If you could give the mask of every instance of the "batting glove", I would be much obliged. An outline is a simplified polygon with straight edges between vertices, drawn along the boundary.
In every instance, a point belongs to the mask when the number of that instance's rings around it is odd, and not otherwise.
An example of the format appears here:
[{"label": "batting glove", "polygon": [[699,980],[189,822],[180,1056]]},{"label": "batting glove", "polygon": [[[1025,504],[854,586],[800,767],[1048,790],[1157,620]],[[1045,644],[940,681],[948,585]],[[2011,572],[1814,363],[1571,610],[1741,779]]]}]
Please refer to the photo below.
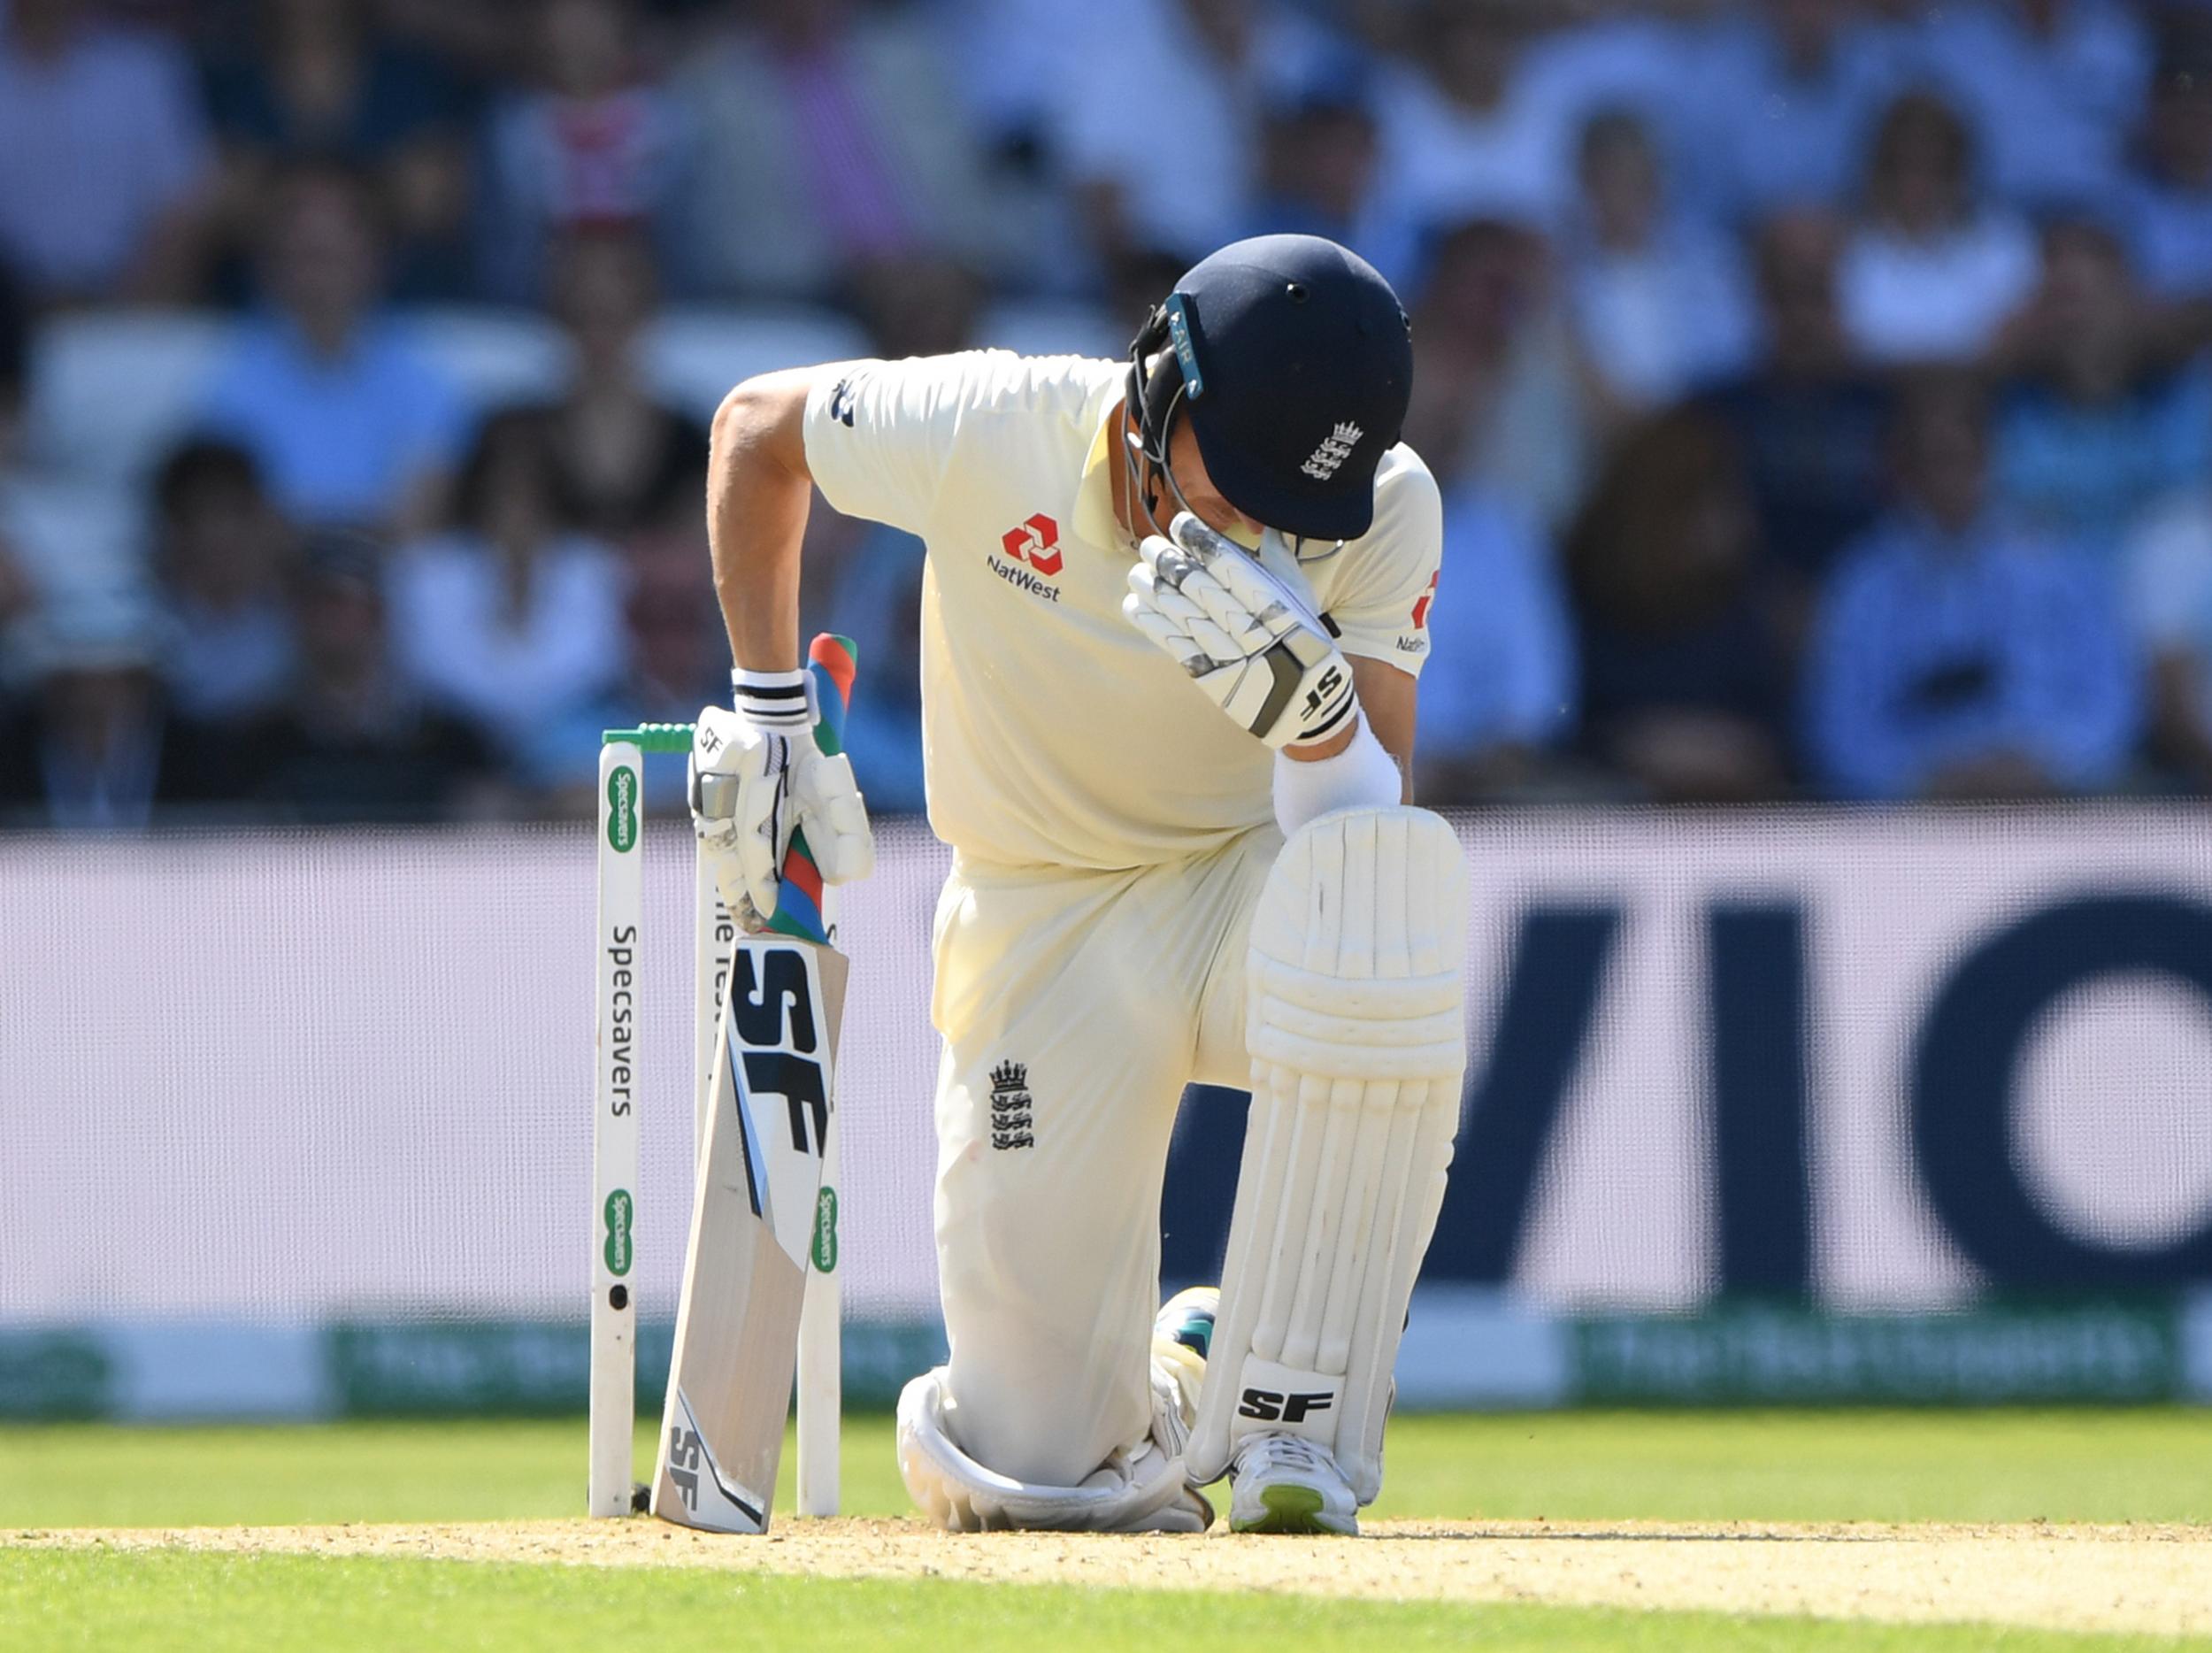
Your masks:
[{"label": "batting glove", "polygon": [[743,926],[757,929],[775,913],[780,870],[795,828],[803,826],[816,864],[827,883],[843,883],[865,877],[872,867],[872,841],[864,805],[847,757],[825,756],[815,742],[810,680],[803,672],[763,673],[733,673],[734,707],[706,707],[697,719],[689,765],[689,796],[694,824],[722,899]]},{"label": "batting glove", "polygon": [[1148,536],[1139,545],[1141,561],[1130,572],[1124,615],[1180,665],[1201,688],[1236,722],[1274,749],[1325,740],[1348,726],[1356,710],[1351,671],[1320,620],[1291,588],[1256,558],[1186,511],[1174,517],[1170,537]]}]

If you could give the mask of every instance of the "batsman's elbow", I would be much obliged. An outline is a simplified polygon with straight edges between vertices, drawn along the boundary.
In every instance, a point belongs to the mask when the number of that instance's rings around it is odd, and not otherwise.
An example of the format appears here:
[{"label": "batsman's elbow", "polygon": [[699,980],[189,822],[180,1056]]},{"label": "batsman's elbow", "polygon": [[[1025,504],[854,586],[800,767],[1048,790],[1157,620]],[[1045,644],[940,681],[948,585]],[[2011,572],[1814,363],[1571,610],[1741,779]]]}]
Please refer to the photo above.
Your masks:
[{"label": "batsman's elbow", "polygon": [[817,370],[804,367],[756,375],[735,385],[718,404],[710,426],[711,460],[718,467],[765,465],[801,479],[809,478],[803,433],[805,410]]}]

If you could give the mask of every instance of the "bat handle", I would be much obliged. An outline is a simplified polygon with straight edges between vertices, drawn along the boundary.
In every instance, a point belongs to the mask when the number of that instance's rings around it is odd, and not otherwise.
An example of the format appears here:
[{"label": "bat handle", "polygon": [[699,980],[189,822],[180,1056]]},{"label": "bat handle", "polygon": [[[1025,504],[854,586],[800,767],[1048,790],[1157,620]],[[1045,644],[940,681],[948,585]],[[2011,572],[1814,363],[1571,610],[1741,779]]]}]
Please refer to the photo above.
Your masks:
[{"label": "bat handle", "polygon": [[808,672],[814,683],[818,716],[813,730],[817,745],[826,755],[835,756],[842,752],[846,720],[856,671],[856,648],[852,639],[837,634],[818,634],[810,644]]}]

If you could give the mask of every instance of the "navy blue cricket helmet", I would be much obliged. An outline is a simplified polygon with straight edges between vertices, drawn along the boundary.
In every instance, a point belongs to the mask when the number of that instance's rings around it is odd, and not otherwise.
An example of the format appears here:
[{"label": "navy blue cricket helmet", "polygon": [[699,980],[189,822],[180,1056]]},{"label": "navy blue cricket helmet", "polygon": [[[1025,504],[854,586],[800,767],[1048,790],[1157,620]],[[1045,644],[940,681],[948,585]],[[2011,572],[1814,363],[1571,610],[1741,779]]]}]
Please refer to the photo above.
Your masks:
[{"label": "navy blue cricket helmet", "polygon": [[1322,237],[1277,234],[1231,242],[1182,276],[1133,344],[1129,397],[1146,458],[1164,470],[1174,416],[1189,419],[1206,468],[1223,497],[1247,516],[1293,537],[1325,541],[1357,539],[1372,525],[1375,474],[1383,453],[1399,441],[1409,398],[1413,366],[1409,322],[1394,290],[1375,269],[1349,250]]}]

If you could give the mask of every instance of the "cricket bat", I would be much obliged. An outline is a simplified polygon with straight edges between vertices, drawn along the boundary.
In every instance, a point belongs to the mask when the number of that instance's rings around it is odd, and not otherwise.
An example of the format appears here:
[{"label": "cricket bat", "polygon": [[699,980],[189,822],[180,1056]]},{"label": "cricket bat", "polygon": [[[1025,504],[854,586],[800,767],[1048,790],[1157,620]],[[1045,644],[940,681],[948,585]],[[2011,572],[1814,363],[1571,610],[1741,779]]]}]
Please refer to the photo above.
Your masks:
[{"label": "cricket bat", "polygon": [[[769,930],[740,937],[733,950],[710,1091],[650,1510],[667,1521],[710,1531],[759,1534],[766,1532],[793,1387],[802,1318],[834,1106],[836,1057],[849,966],[824,919],[823,882],[802,830],[793,834]],[[808,651],[821,713],[814,734],[824,752],[839,752],[856,665],[851,640],[823,634]]]}]

